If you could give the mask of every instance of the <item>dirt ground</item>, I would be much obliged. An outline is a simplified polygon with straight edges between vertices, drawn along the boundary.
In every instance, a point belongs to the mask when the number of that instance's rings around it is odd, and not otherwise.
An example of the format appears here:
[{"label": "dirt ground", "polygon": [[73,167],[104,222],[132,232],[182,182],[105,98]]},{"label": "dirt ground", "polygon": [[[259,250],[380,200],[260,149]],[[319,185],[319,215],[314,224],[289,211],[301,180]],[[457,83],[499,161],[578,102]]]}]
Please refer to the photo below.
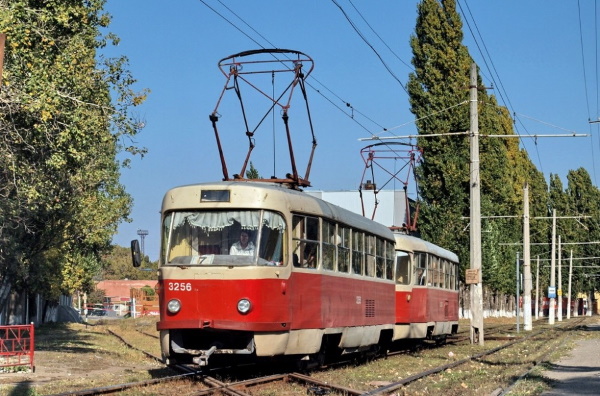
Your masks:
[{"label": "dirt ground", "polygon": [[18,391],[18,388],[33,388],[42,390],[40,394],[56,393],[52,389],[62,383],[62,389],[66,388],[63,383],[72,383],[76,388],[102,386],[108,383],[112,384],[129,382],[133,380],[141,373],[148,373],[163,370],[164,366],[157,362],[135,355],[113,337],[108,335],[101,329],[83,324],[72,324],[63,324],[47,325],[36,331],[34,360],[35,368],[34,373],[27,367],[22,367],[23,371],[15,372],[0,372],[0,394],[20,395],[29,393]]},{"label": "dirt ground", "polygon": [[[549,369],[544,372],[543,375],[555,381],[552,389],[543,393],[544,396],[588,395],[598,394],[600,387],[600,338],[587,339],[577,340],[575,348],[556,362],[552,363]],[[587,331],[594,332],[600,332],[600,318],[595,325],[590,325],[586,327]]]},{"label": "dirt ground", "polygon": [[[9,373],[0,371],[0,395],[20,396],[45,395],[60,393],[70,390],[105,386],[110,384],[127,383],[164,375],[166,368],[160,363],[151,360],[121,344],[115,337],[108,334],[102,326],[87,326],[83,324],[58,324],[43,326],[36,330],[35,372],[27,371]],[[575,389],[595,393],[599,387],[598,379],[600,367],[600,337],[594,339],[580,342],[571,354],[566,354],[564,358],[552,364],[551,369],[544,373],[545,377],[555,380],[554,389],[544,395],[561,395],[572,394]],[[600,317],[595,324],[587,327],[589,336],[600,333]],[[151,344],[157,344],[157,340],[151,340]]]}]

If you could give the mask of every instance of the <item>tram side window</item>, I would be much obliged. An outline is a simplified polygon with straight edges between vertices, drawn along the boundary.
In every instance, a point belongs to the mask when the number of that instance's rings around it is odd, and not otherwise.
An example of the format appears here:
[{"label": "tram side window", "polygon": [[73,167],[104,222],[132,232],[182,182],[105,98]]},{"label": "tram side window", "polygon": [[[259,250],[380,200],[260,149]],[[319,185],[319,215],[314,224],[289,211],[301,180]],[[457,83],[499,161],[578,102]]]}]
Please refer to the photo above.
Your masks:
[{"label": "tram side window", "polygon": [[386,242],[386,269],[385,278],[389,280],[393,280],[394,259],[395,255],[395,251],[394,244],[390,243],[391,242]]},{"label": "tram side window", "polygon": [[336,228],[336,224],[328,221],[323,220],[322,225],[322,230],[323,242],[322,246],[323,252],[323,269],[330,270],[335,270],[336,248],[337,238]]},{"label": "tram side window", "polygon": [[318,218],[297,215],[293,215],[293,239],[292,256],[294,266],[308,268],[317,268],[319,261],[318,223],[319,224]]},{"label": "tram side window", "polygon": [[385,240],[378,238],[376,238],[376,277],[380,278],[384,278],[385,272],[386,257],[385,254]]},{"label": "tram side window", "polygon": [[445,288],[450,289],[452,289],[451,284],[451,263],[447,261],[449,260],[443,259],[442,261],[444,270],[445,280]]},{"label": "tram side window", "polygon": [[409,273],[410,275],[410,257],[407,252],[397,251],[396,254],[396,282],[399,284],[403,284],[405,285],[410,284]]},{"label": "tram side window", "polygon": [[301,267],[301,260],[302,252],[301,243],[305,236],[305,222],[304,217],[294,215],[292,221],[292,252],[292,262],[295,267]]},{"label": "tram side window", "polygon": [[364,251],[364,234],[356,230],[353,230],[352,235],[352,269],[353,273],[359,275],[363,275]]},{"label": "tram side window", "polygon": [[431,255],[429,255],[429,272],[428,285],[430,285],[438,287],[440,286],[440,277],[439,258],[435,256]]},{"label": "tram side window", "polygon": [[348,273],[350,266],[350,245],[351,237],[350,228],[344,227],[338,224],[338,232],[341,238],[341,240],[338,245],[338,264],[337,264],[339,272]]},{"label": "tram side window", "polygon": [[284,227],[285,223],[283,219],[279,214],[268,212],[264,212],[260,232],[259,250],[259,257],[263,258],[271,265],[284,265],[284,258],[283,251],[286,250],[285,247],[287,239],[283,237],[285,229]]},{"label": "tram side window", "polygon": [[415,253],[415,268],[414,285],[424,285],[428,282],[426,281],[427,277],[427,256],[424,252]]},{"label": "tram side window", "polygon": [[375,236],[371,235],[365,235],[366,252],[365,275],[370,277],[374,277],[375,275],[376,255],[375,257],[376,251]]}]

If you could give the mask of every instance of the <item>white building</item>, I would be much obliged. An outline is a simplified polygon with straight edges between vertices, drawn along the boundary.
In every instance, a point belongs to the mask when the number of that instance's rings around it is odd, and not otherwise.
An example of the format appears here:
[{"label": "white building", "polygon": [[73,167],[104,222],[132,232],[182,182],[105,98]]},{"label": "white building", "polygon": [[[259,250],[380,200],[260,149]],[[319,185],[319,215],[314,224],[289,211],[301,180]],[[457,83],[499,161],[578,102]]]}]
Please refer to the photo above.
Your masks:
[{"label": "white building", "polygon": [[[364,216],[388,227],[400,227],[406,224],[406,211],[405,190],[381,190],[375,195],[373,190],[366,190],[362,189],[362,202],[359,190],[351,191],[347,190],[333,191],[305,190],[305,193]],[[376,198],[378,202],[377,208],[375,206]]]}]

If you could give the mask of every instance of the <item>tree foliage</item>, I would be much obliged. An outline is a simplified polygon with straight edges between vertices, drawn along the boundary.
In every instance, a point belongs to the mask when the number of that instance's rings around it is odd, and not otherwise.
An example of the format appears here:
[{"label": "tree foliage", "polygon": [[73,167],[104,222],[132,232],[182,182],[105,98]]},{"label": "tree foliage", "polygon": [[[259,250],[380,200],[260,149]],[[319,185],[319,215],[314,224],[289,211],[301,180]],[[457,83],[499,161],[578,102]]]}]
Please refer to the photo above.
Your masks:
[{"label": "tree foliage", "polygon": [[261,177],[258,171],[254,166],[251,160],[249,164],[249,168],[246,172],[246,178],[249,179],[261,179]]},{"label": "tree foliage", "polygon": [[[421,203],[420,230],[425,238],[458,253],[461,261],[461,276],[470,265],[470,237],[468,220],[470,216],[470,154],[469,139],[464,135],[452,135],[452,133],[470,131],[469,99],[470,69],[473,61],[462,41],[462,23],[456,9],[456,0],[424,0],[419,4],[415,33],[411,38],[414,72],[409,75],[408,89],[410,97],[411,111],[415,114],[420,137],[418,144],[424,151],[424,159],[417,170]],[[481,89],[478,93],[478,110],[480,141],[480,179],[482,226],[482,258],[484,283],[491,285],[498,291],[509,292],[514,287],[516,247],[509,247],[511,243],[522,240],[523,188],[525,181],[531,186],[533,196],[546,203],[544,176],[537,171],[525,152],[519,148],[518,140],[512,138],[498,139],[486,135],[514,135],[512,121],[506,108],[499,106],[494,96]],[[533,211],[545,213],[544,207],[537,205]],[[477,87],[484,85],[478,75]],[[442,136],[427,137],[428,134],[446,134]]]},{"label": "tree foliage", "polygon": [[[568,202],[569,202],[567,216],[575,218],[562,220],[558,229],[565,237],[564,241],[569,244],[564,246],[561,250],[563,263],[567,263],[572,250],[574,257],[598,257],[598,244],[585,242],[600,241],[600,191],[593,185],[589,174],[585,169],[581,168],[569,171],[567,175],[568,184],[564,193]],[[597,270],[593,268],[598,260],[590,259],[588,260],[578,260],[574,265],[573,276],[574,290],[581,291],[587,291],[598,286]],[[566,271],[563,271],[563,286],[568,282]],[[597,275],[593,277],[586,277],[586,275]]]},{"label": "tree foliage", "polygon": [[132,266],[131,252],[129,248],[118,246],[113,246],[109,253],[103,256],[102,263],[102,271],[97,278],[100,280],[122,280],[126,279],[133,280],[140,280],[144,279],[153,280],[157,279],[158,262],[150,262],[148,256],[145,256],[142,261],[143,263],[139,269]]},{"label": "tree foliage", "polygon": [[[468,106],[464,106],[468,98],[469,76],[468,72],[471,61],[467,50],[462,44],[462,24],[452,2],[444,2],[443,6],[435,0],[425,0],[418,5],[418,14],[415,32],[410,41],[413,52],[413,63],[415,72],[410,74],[407,86],[410,97],[411,111],[415,114],[420,135],[466,131],[469,127]],[[469,149],[466,139],[452,136],[444,136],[437,138],[419,138],[418,143],[424,150],[424,158],[417,171],[421,199],[420,230],[424,237],[457,252],[463,261],[468,255],[468,223],[463,219],[469,215],[469,171]]]},{"label": "tree foliage", "polygon": [[110,24],[110,16],[102,11],[104,0],[68,1],[0,0],[0,30],[7,35],[3,81],[0,96],[0,280],[17,288],[44,294],[49,298],[55,298],[60,294],[90,288],[92,276],[101,268],[101,256],[110,246],[110,241],[120,221],[127,220],[132,204],[131,198],[119,182],[120,163],[116,157],[119,152],[145,153],[130,142],[143,126],[132,112],[132,108],[144,102],[147,91],[135,92],[132,87],[136,82],[128,71],[126,58],[104,59],[97,53],[98,49],[118,40],[113,35],[100,32]]}]

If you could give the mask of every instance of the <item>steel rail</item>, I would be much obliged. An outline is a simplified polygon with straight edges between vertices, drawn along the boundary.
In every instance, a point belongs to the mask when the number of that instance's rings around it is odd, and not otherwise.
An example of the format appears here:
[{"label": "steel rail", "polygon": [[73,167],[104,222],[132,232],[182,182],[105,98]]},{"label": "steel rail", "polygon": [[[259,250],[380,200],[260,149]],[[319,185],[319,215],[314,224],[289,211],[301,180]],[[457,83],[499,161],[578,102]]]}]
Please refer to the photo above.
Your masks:
[{"label": "steel rail", "polygon": [[50,395],[48,396],[87,396],[111,393],[128,390],[137,387],[142,387],[164,383],[182,379],[196,375],[198,373],[187,373],[174,376],[160,378],[144,381],[120,384],[106,386],[73,391]]},{"label": "steel rail", "polygon": [[491,349],[454,362],[421,372],[405,378],[401,380],[368,392],[362,393],[363,396],[378,395],[396,390],[406,385],[417,380],[455,367],[494,353],[511,346],[528,340],[548,331],[554,330],[552,328],[548,329],[542,329],[525,337],[519,338],[507,343]]},{"label": "steel rail", "polygon": [[[517,385],[519,381],[526,377],[537,367],[541,364],[547,362],[547,358],[551,353],[555,351],[555,347],[549,349],[536,360],[530,369],[517,378],[512,384],[505,389],[498,388],[494,393],[500,396],[504,396],[511,392],[513,388]],[[568,327],[574,327],[579,324],[583,322],[585,318],[581,318],[577,323]],[[559,339],[555,341],[555,344],[564,344],[564,340]],[[572,334],[567,336],[567,340],[572,339]]]}]

